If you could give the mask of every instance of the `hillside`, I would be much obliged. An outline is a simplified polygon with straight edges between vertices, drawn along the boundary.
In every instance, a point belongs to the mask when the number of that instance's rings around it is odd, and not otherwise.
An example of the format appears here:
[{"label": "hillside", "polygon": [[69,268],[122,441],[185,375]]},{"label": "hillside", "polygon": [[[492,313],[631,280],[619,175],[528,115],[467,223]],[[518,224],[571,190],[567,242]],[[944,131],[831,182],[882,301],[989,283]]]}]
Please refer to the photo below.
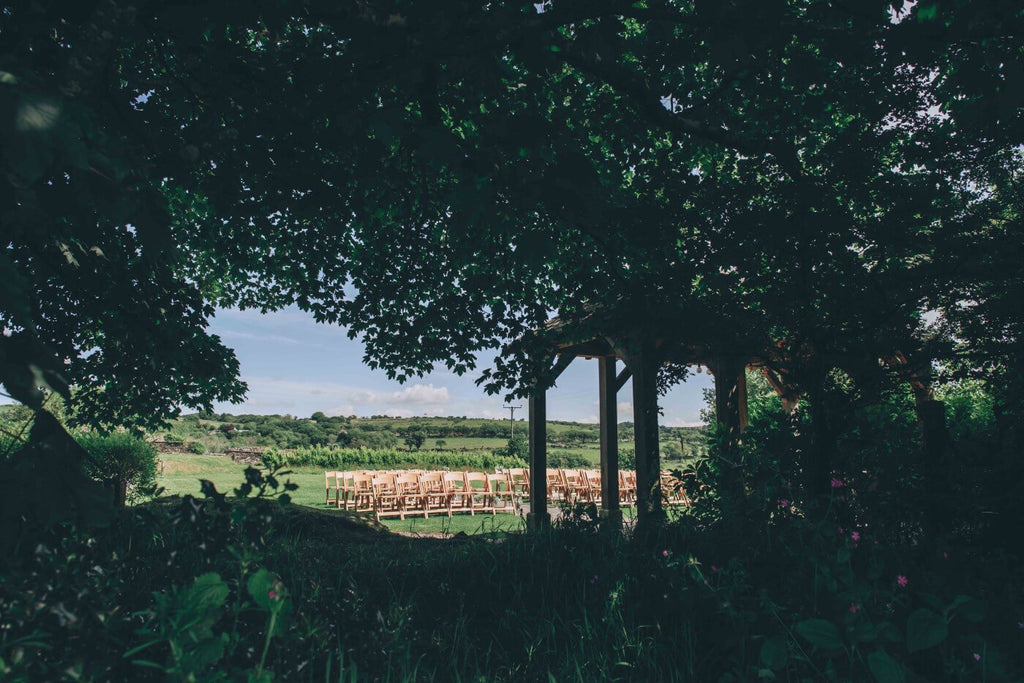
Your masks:
[{"label": "hillside", "polygon": [[[288,415],[238,415],[205,413],[185,415],[170,422],[169,429],[156,433],[152,437],[186,445],[198,452],[223,452],[229,449],[264,446],[286,449],[320,446],[461,451],[477,451],[504,448],[511,434],[511,424],[506,420],[459,417],[424,417],[400,418],[377,416],[366,418],[338,416],[330,417],[318,412],[309,418],[298,418]],[[595,463],[599,452],[598,425],[553,421],[548,423],[548,443],[554,454],[560,450],[579,453]],[[706,445],[703,429],[661,427],[662,452],[667,461],[690,459],[706,454]],[[619,424],[619,437],[622,452],[631,452],[633,429],[630,423]],[[528,424],[518,420],[515,425],[516,436],[525,436]]]}]

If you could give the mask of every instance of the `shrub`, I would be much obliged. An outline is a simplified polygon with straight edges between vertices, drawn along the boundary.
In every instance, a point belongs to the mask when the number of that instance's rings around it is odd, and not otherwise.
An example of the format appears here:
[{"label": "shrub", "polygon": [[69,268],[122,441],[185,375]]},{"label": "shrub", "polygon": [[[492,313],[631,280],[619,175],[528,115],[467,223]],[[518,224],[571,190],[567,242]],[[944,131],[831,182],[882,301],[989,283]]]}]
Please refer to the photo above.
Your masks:
[{"label": "shrub", "polygon": [[143,440],[124,433],[105,436],[91,434],[80,436],[77,440],[92,457],[92,462],[86,462],[87,474],[113,488],[117,496],[125,495],[125,501],[135,502],[145,497],[147,492],[155,488],[157,468],[157,454],[153,447]]},{"label": "shrub", "polygon": [[195,454],[204,454],[206,451],[205,445],[200,442],[193,441],[188,443],[188,452]]},{"label": "shrub", "polygon": [[487,470],[499,467],[524,467],[524,459],[488,452],[478,452],[474,453],[425,451],[407,452],[390,449],[363,449],[324,447],[311,447],[280,454],[281,464],[288,466],[303,466],[322,467],[326,469],[377,469],[396,468],[409,465],[429,469],[466,469]]}]

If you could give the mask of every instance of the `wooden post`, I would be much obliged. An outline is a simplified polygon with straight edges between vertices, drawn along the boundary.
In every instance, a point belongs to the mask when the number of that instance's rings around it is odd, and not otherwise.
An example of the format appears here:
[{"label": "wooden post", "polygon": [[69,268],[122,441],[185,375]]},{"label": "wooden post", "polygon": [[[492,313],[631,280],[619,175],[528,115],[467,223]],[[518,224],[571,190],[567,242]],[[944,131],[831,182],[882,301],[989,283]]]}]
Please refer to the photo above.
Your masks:
[{"label": "wooden post", "polygon": [[746,402],[745,360],[728,357],[720,357],[713,360],[708,366],[714,376],[715,382],[715,400],[716,418],[720,439],[720,450],[717,456],[721,459],[722,487],[720,493],[734,504],[740,503],[745,495],[743,464],[740,460],[741,435],[747,424]]},{"label": "wooden post", "polygon": [[601,488],[601,517],[616,525],[621,525],[622,517],[619,495],[619,475],[617,421],[617,392],[616,357],[599,357],[599,397]]},{"label": "wooden post", "polygon": [[656,384],[658,365],[650,349],[641,349],[631,354],[628,360],[631,366],[633,385],[634,438],[637,480],[637,523],[639,527],[648,528],[661,523],[664,519],[661,488],[657,392]]},{"label": "wooden post", "polygon": [[544,529],[550,525],[550,517],[547,507],[547,465],[546,442],[546,389],[535,389],[529,398],[528,409],[529,432],[530,472],[530,512],[527,516],[527,527],[532,530]]}]

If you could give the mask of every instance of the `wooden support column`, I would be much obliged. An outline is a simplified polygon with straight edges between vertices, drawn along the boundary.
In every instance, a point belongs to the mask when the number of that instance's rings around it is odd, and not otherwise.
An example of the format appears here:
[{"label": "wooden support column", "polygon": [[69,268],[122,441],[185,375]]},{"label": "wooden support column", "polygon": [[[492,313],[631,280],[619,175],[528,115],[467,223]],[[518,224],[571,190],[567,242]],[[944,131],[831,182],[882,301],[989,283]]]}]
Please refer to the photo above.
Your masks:
[{"label": "wooden support column", "polygon": [[619,494],[619,474],[617,420],[617,394],[618,384],[616,374],[616,357],[599,357],[599,397],[601,488],[601,517],[616,525],[621,525],[622,517]]},{"label": "wooden support column", "polygon": [[639,527],[648,528],[661,523],[665,518],[661,491],[657,390],[656,381],[659,364],[650,349],[644,348],[630,354],[628,361],[631,367],[633,384],[634,438],[637,479],[637,522]]},{"label": "wooden support column", "polygon": [[714,376],[715,382],[715,403],[717,427],[719,431],[719,449],[718,456],[721,461],[720,470],[722,474],[722,489],[719,493],[725,498],[732,499],[733,504],[739,503],[745,494],[743,464],[740,460],[741,435],[747,424],[747,408],[745,370],[746,360],[729,357],[719,357],[712,361],[708,366]]},{"label": "wooden support column", "polygon": [[530,511],[527,516],[527,527],[532,530],[547,528],[550,524],[550,517],[547,507],[547,465],[546,442],[546,389],[535,389],[529,399],[528,408],[530,468]]}]

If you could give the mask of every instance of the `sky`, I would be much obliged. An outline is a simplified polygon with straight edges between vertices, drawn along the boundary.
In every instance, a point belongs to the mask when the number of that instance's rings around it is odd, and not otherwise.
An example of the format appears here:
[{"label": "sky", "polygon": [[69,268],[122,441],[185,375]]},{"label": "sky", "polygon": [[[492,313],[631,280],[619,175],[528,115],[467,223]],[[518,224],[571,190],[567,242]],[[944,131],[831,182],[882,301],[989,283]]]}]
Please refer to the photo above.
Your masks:
[{"label": "sky", "polygon": [[[388,379],[384,371],[369,369],[362,361],[364,349],[359,340],[349,340],[345,328],[317,323],[310,315],[293,308],[265,315],[257,311],[219,310],[211,321],[210,330],[237,352],[241,377],[250,387],[244,404],[216,404],[215,411],[231,413],[286,414],[305,418],[318,411],[330,415],[453,416],[509,418],[502,395],[489,396],[473,382],[493,356],[493,352],[479,354],[483,366],[460,377],[442,368],[424,377],[411,379],[403,385]],[[598,362],[579,358],[568,367],[548,394],[548,419],[597,423],[598,419]],[[704,406],[703,389],[712,386],[707,374],[692,374],[685,384],[676,387],[660,400],[664,415],[660,422],[668,426],[701,425],[699,413]],[[619,391],[619,421],[632,421],[631,382]],[[525,401],[512,402],[524,406],[514,417],[526,419]]]},{"label": "sky", "polygon": [[[227,347],[233,348],[239,360],[241,377],[249,389],[242,404],[215,403],[216,413],[285,414],[306,418],[319,411],[328,415],[457,416],[509,419],[502,395],[489,396],[473,382],[494,356],[494,351],[480,353],[481,367],[460,377],[444,368],[402,384],[388,379],[385,371],[369,369],[363,362],[364,347],[359,341],[349,339],[343,327],[317,323],[312,316],[294,308],[271,313],[220,309],[210,321],[210,332],[219,335]],[[548,420],[598,423],[598,361],[577,358],[563,373],[547,396]],[[661,424],[668,426],[694,426],[702,424],[699,413],[704,406],[703,389],[712,387],[709,375],[692,373],[688,380],[660,398]],[[632,421],[631,382],[627,382],[619,392],[618,413],[620,422]],[[515,412],[515,420],[526,419],[526,400],[513,401],[512,405],[523,407]],[[0,395],[0,403],[11,403],[10,399]]]}]

